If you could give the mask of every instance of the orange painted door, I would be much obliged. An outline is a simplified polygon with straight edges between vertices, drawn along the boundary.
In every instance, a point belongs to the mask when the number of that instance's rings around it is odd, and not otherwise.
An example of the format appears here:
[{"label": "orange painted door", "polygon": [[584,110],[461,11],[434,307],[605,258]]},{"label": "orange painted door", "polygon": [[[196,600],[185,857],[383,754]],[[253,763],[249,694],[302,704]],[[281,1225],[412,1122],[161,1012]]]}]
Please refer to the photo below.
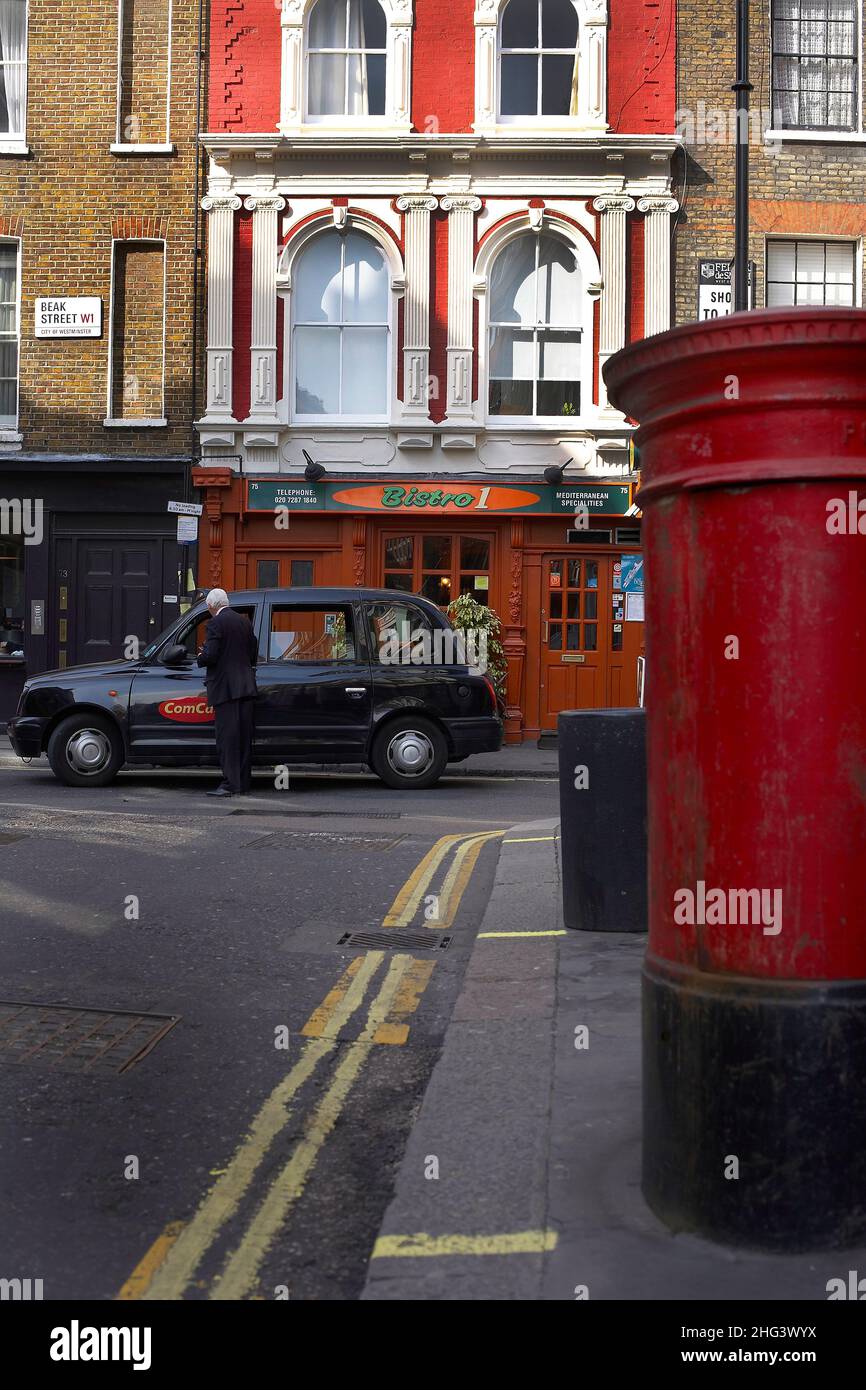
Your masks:
[{"label": "orange painted door", "polygon": [[555,730],[558,713],[567,709],[624,707],[636,704],[637,657],[641,647],[643,623],[625,621],[625,599],[614,585],[618,555],[570,554],[544,556],[542,571],[540,703],[542,729]]}]

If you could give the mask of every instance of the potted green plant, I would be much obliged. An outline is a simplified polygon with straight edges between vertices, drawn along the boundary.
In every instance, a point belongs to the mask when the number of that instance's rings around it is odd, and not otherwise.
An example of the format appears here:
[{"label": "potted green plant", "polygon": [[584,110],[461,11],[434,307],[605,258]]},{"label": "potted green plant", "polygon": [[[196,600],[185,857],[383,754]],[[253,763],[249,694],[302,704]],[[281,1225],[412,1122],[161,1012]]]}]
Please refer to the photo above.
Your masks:
[{"label": "potted green plant", "polygon": [[479,602],[466,591],[448,605],[447,616],[455,630],[474,633],[472,646],[467,642],[468,649],[477,651],[482,641],[486,641],[486,658],[487,672],[493,683],[500,711],[504,711],[506,699],[507,662],[501,640],[501,620],[492,608]]}]

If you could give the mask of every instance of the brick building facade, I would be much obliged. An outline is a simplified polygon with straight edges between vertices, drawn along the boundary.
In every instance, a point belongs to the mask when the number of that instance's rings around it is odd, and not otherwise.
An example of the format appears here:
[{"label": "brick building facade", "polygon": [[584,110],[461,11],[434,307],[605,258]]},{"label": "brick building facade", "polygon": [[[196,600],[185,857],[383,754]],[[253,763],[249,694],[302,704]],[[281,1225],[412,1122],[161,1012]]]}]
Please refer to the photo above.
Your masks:
[{"label": "brick building facade", "polygon": [[[4,6],[0,26],[0,496],[41,504],[42,543],[26,544],[6,526],[0,567],[0,681],[6,681],[2,715],[24,672],[122,653],[126,637],[147,638],[178,614],[180,552],[165,504],[188,488],[196,373],[193,366],[199,6],[170,0],[88,0],[86,15],[70,0],[23,0]],[[70,298],[86,297],[103,326],[88,337],[70,319]],[[37,300],[51,299],[43,325],[37,325]],[[58,336],[37,336],[37,326]]]},{"label": "brick building facade", "polygon": [[[862,241],[866,220],[862,191],[866,169],[866,136],[862,74],[866,47],[862,0],[831,0],[809,7],[797,0],[771,0],[750,8],[751,117],[749,131],[750,161],[750,258],[754,264],[756,307],[777,303],[862,304],[863,278]],[[681,204],[676,235],[676,322],[698,318],[697,289],[700,260],[729,260],[733,254],[735,131],[731,86],[735,73],[735,6],[677,0],[677,121],[687,155],[678,158],[674,179]]]},{"label": "brick building facade", "polygon": [[206,401],[199,423],[203,465],[194,474],[207,506],[200,578],[227,587],[343,583],[421,592],[443,605],[463,591],[494,607],[503,619],[509,664],[507,734],[515,742],[551,730],[562,707],[633,704],[642,622],[622,591],[623,554],[640,544],[631,504],[630,424],[606,402],[600,367],[625,342],[670,326],[675,23],[671,0],[328,0],[212,0],[208,128],[208,325]]}]

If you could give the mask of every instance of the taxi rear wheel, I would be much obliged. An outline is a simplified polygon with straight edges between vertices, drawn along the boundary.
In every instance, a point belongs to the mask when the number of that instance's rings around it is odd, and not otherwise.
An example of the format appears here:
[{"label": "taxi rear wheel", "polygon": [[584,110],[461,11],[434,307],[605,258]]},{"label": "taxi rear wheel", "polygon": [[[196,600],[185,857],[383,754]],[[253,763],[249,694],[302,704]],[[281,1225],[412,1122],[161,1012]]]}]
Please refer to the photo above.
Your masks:
[{"label": "taxi rear wheel", "polygon": [[94,715],[82,713],[62,720],[52,733],[48,746],[48,759],[53,772],[60,781],[70,786],[104,786],[113,781],[123,761],[123,752],[119,735],[106,720]]},{"label": "taxi rear wheel", "polygon": [[439,780],[447,763],[447,747],[444,735],[434,723],[422,718],[405,717],[390,724],[377,735],[372,748],[371,761],[374,772],[387,785],[395,789],[427,789]]}]

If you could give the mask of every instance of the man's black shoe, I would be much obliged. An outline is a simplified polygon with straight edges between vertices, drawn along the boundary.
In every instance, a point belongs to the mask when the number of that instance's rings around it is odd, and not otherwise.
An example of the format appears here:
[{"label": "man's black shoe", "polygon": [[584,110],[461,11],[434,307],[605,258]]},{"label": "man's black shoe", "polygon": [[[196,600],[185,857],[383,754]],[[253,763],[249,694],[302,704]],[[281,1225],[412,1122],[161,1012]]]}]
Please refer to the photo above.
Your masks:
[{"label": "man's black shoe", "polygon": [[234,794],[230,788],[220,786],[215,789],[208,791],[206,795],[213,797],[232,797]]}]

